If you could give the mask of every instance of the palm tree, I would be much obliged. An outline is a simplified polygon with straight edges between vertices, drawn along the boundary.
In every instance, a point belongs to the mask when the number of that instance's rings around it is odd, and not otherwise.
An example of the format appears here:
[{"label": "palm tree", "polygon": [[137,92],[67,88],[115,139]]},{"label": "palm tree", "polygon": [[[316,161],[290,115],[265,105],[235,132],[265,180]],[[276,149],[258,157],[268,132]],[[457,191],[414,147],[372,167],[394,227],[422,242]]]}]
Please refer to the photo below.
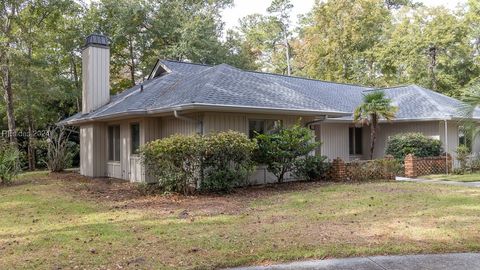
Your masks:
[{"label": "palm tree", "polygon": [[357,107],[354,112],[354,121],[363,125],[367,125],[371,126],[371,135],[370,155],[370,159],[373,159],[373,153],[375,145],[376,135],[380,118],[390,121],[394,118],[398,108],[391,105],[391,100],[385,96],[384,91],[376,90],[372,92],[364,95],[362,104]]}]

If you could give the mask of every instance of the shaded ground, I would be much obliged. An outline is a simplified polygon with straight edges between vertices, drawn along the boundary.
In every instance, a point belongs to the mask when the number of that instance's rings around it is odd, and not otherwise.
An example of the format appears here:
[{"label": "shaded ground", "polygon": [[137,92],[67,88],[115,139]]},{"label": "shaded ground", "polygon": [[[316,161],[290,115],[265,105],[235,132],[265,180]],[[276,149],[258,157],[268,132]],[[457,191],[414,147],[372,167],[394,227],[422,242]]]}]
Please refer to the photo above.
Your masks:
[{"label": "shaded ground", "polygon": [[240,189],[234,194],[226,196],[145,196],[132,184],[116,180],[84,178],[73,173],[52,175],[33,174],[17,181],[13,186],[0,186],[0,265],[6,268],[93,269],[145,269],[160,268],[207,269],[232,266],[262,264],[305,259],[394,254],[480,251],[480,190],[463,187],[390,182],[357,184],[307,183],[287,184],[274,187]]},{"label": "shaded ground", "polygon": [[447,175],[443,174],[431,175],[423,176],[420,178],[439,180],[451,181],[466,182],[480,182],[480,173],[473,173],[469,174],[462,174],[464,175],[451,174]]}]

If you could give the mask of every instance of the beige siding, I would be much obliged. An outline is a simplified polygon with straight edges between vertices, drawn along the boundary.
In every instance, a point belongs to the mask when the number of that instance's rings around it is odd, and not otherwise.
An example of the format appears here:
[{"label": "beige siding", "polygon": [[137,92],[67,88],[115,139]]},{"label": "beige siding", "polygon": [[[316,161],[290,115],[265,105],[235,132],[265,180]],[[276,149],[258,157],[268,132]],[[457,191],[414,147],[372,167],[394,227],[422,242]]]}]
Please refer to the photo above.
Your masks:
[{"label": "beige siding", "polygon": [[80,173],[83,175],[93,177],[102,177],[106,175],[106,132],[106,128],[104,124],[100,123],[94,123],[96,124],[85,125],[80,127]]},{"label": "beige siding", "polygon": [[454,159],[455,161],[456,157],[456,150],[459,144],[459,135],[458,124],[455,122],[450,121],[447,125],[447,132],[448,142],[446,145],[445,140],[445,122],[440,120],[439,125],[439,136],[442,142],[445,151],[449,153]]},{"label": "beige siding", "polygon": [[[174,117],[166,117],[161,119],[161,137],[164,138],[176,134],[192,135],[197,133],[200,131],[199,128],[200,126],[198,122],[194,121],[186,120],[182,119],[178,119]],[[196,115],[186,115],[186,116],[200,120],[201,118],[200,116],[195,114]]]},{"label": "beige siding", "polygon": [[[247,134],[248,132],[248,123],[249,119],[268,119],[281,120],[285,126],[291,126],[295,124],[300,118],[299,116],[277,115],[265,114],[250,114],[228,113],[217,113],[209,112],[204,114],[204,119],[203,123],[204,127],[204,134],[208,134],[213,132],[233,130]],[[303,124],[314,119],[311,117],[304,117],[300,119],[302,124]]]},{"label": "beige siding", "polygon": [[161,122],[160,118],[146,118],[140,126],[141,134],[140,140],[140,144],[142,145],[146,143],[160,138],[161,136]]},{"label": "beige siding", "polygon": [[107,176],[110,177],[115,178],[122,179],[122,173],[121,162],[108,161],[107,164]]},{"label": "beige siding", "polygon": [[247,134],[248,130],[247,118],[245,114],[237,114],[225,113],[221,114],[217,113],[206,113],[204,119],[204,133],[207,134],[214,132],[231,130],[241,132]]},{"label": "beige siding", "polygon": [[317,136],[320,135],[321,149],[320,153],[330,159],[340,158],[344,160],[349,160],[349,137],[348,132],[349,124],[345,123],[323,123],[315,126]]},{"label": "beige siding", "polygon": [[[348,127],[355,126],[351,123],[323,123],[316,127],[316,135],[322,143],[321,150],[321,154],[325,155],[331,159],[339,157],[345,160],[349,160],[354,158],[369,159],[370,143],[370,126],[364,126],[362,135],[363,143],[363,156],[349,157],[349,148]],[[444,133],[444,121],[432,121],[430,122],[388,123],[380,124],[377,134],[376,144],[374,151],[374,158],[380,158],[384,156],[388,138],[397,134],[411,132],[418,132],[430,137],[440,139],[445,148]],[[458,144],[458,125],[454,122],[449,122],[448,127],[448,152],[455,157],[455,151]]]},{"label": "beige siding", "polygon": [[90,46],[83,50],[82,55],[82,113],[88,113],[100,107],[108,102],[110,98],[109,87],[109,59],[110,57],[108,48],[103,48],[95,46]]},{"label": "beige siding", "polygon": [[[388,138],[391,136],[402,133],[415,132],[421,133],[426,136],[434,138],[441,139],[439,132],[439,121],[433,121],[431,122],[421,122],[399,123],[386,123],[380,124],[377,134],[378,134],[374,151],[374,158],[379,158],[385,156],[385,149],[387,145]],[[367,147],[363,150],[369,152],[370,138],[367,141]],[[369,128],[367,126],[368,133],[370,133]]]}]

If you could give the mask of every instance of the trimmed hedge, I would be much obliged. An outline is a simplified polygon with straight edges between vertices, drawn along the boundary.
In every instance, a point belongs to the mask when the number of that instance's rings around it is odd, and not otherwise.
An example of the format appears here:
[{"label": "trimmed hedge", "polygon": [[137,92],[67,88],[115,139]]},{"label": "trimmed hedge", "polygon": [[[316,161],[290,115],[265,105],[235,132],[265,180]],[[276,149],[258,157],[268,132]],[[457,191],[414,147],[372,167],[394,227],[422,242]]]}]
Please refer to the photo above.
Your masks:
[{"label": "trimmed hedge", "polygon": [[424,157],[437,156],[441,155],[442,149],[442,145],[440,140],[435,139],[427,137],[420,133],[403,133],[405,134],[400,134],[390,137],[387,142],[386,153],[388,155],[392,155],[395,159],[402,160],[409,154],[413,154],[418,157]]},{"label": "trimmed hedge", "polygon": [[251,158],[256,146],[255,142],[250,141],[243,133],[228,131],[205,136],[193,135],[195,136],[176,135],[148,143],[141,148],[142,161],[149,172],[156,179],[158,184],[164,191],[191,194],[198,188],[204,191],[215,192],[228,192],[241,181],[245,180],[249,172],[253,171],[254,165]]}]

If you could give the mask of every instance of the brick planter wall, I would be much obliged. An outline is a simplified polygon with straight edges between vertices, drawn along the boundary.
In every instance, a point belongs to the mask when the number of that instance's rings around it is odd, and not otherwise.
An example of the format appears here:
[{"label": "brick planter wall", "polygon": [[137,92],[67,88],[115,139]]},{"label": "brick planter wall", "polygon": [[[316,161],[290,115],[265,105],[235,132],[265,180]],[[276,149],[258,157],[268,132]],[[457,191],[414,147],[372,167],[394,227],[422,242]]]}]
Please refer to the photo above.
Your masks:
[{"label": "brick planter wall", "polygon": [[352,182],[368,181],[377,180],[391,180],[395,179],[395,173],[391,167],[392,162],[396,162],[392,158],[388,158],[381,160],[369,160],[355,161],[346,163],[339,158],[332,160],[331,168],[327,174],[327,179],[331,181],[336,181],[341,182],[345,181]]},{"label": "brick planter wall", "polygon": [[450,173],[452,169],[452,157],[449,155],[445,156],[429,157],[416,157],[410,154],[405,157],[404,163],[405,165],[405,176],[412,178],[424,175],[435,174],[445,174],[447,171],[447,166]]},{"label": "brick planter wall", "polygon": [[341,182],[346,180],[346,176],[345,172],[346,168],[345,163],[342,159],[338,158],[337,158],[332,161],[330,169],[327,174],[327,179],[330,181],[337,181]]}]

